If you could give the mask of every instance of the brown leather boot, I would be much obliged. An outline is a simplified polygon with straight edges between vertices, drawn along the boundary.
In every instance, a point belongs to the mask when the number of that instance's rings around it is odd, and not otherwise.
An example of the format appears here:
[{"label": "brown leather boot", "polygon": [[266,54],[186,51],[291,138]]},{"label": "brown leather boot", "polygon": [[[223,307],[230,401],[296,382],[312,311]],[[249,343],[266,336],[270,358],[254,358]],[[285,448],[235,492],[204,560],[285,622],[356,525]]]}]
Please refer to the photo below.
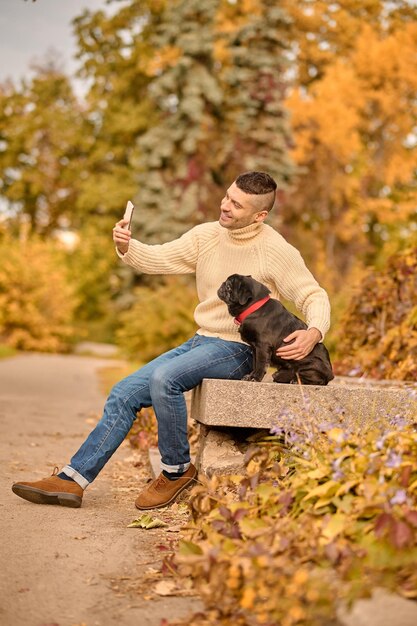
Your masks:
[{"label": "brown leather boot", "polygon": [[62,479],[57,476],[59,470],[56,466],[52,475],[44,479],[33,482],[22,482],[14,483],[11,490],[20,497],[31,502],[39,504],[54,504],[74,508],[79,508],[82,502],[83,490],[76,482]]},{"label": "brown leather boot", "polygon": [[178,495],[187,487],[193,483],[197,477],[197,471],[194,465],[190,464],[190,466],[181,478],[174,480],[168,480],[162,473],[141,492],[135,502],[135,505],[138,509],[145,510],[164,507],[173,502]]}]

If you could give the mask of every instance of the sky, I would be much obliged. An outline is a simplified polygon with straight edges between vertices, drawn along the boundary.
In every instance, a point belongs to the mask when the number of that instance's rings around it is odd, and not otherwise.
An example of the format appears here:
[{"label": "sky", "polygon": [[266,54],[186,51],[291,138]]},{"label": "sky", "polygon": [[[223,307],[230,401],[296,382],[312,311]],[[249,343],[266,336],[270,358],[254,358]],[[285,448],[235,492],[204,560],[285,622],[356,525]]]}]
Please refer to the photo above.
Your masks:
[{"label": "sky", "polygon": [[[17,84],[23,76],[30,76],[30,65],[32,61],[41,61],[49,50],[54,50],[62,58],[64,71],[69,75],[73,75],[77,68],[77,61],[73,58],[76,50],[75,39],[72,33],[71,20],[88,8],[92,11],[102,9],[116,11],[121,5],[117,2],[113,2],[110,6],[106,5],[106,0],[35,0],[0,0],[0,83],[9,77]],[[75,88],[80,95],[83,91],[83,83],[75,82]],[[410,4],[416,4],[417,0],[409,0]]]},{"label": "sky", "polygon": [[[0,0],[0,83],[9,77],[17,84],[22,77],[31,75],[30,68],[31,62],[41,61],[49,51],[53,50],[63,62],[63,69],[68,74],[73,75],[77,68],[77,62],[74,56],[76,49],[76,41],[72,33],[71,20],[88,8],[93,11],[100,9],[108,10],[105,0],[35,0]],[[76,91],[82,91],[82,83],[76,83]],[[118,4],[114,2],[113,7],[118,8]]]}]

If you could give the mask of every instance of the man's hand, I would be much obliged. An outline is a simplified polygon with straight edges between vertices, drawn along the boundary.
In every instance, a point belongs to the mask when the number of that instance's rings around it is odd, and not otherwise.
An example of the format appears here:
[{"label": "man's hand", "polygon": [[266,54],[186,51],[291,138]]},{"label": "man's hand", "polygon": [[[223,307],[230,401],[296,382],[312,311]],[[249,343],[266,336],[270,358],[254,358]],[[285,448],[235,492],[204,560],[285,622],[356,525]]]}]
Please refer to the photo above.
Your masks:
[{"label": "man's hand", "polygon": [[284,342],[294,341],[289,345],[280,347],[276,352],[276,355],[284,359],[300,360],[307,356],[313,349],[316,344],[321,340],[322,336],[319,330],[315,328],[311,328],[307,330],[298,330],[293,332],[284,339]]},{"label": "man's hand", "polygon": [[116,246],[120,253],[124,254],[128,251],[129,243],[131,236],[131,231],[124,228],[128,225],[128,220],[123,219],[117,222],[113,230],[113,240]]}]

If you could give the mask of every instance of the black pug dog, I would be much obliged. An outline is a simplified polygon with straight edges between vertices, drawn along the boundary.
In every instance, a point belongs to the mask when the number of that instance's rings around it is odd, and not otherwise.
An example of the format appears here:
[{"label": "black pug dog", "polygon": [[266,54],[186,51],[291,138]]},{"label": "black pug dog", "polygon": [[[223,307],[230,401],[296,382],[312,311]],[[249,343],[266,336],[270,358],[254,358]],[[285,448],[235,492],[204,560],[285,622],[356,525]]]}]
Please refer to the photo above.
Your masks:
[{"label": "black pug dog", "polygon": [[[294,331],[301,329],[307,329],[307,325],[300,319],[288,311],[278,300],[269,298],[270,291],[266,286],[249,276],[233,274],[218,289],[218,297],[227,304],[229,312],[235,319],[236,323],[240,324],[239,332],[243,340],[252,347],[254,358],[253,371],[246,375],[243,380],[261,382],[270,364],[278,367],[277,371],[273,375],[274,382],[283,383],[296,383],[300,382],[307,385],[327,385],[334,377],[328,351],[322,343],[318,343],[306,357],[300,360],[284,360],[276,355],[276,349],[283,345],[283,339]],[[265,298],[265,303],[245,317],[244,313],[249,307]],[[242,320],[238,319],[242,314]]]}]

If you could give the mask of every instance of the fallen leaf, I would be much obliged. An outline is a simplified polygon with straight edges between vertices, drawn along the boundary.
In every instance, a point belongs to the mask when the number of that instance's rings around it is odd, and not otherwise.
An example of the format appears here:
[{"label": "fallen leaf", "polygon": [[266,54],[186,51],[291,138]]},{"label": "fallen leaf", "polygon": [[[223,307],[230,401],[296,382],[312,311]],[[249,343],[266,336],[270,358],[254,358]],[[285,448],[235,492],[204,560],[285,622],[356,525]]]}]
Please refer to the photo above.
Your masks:
[{"label": "fallen leaf", "polygon": [[179,549],[179,553],[183,556],[198,555],[202,555],[203,553],[202,549],[196,544],[190,541],[189,541],[184,540],[180,542]]},{"label": "fallen leaf", "polygon": [[170,526],[166,529],[167,531],[168,532],[179,532],[183,529],[183,525],[172,525],[174,526]]},{"label": "fallen leaf", "polygon": [[166,596],[173,595],[173,594],[176,589],[176,584],[174,581],[170,580],[163,580],[158,582],[155,586],[154,590],[156,594],[162,596]]},{"label": "fallen leaf", "polygon": [[154,518],[148,514],[142,514],[140,517],[132,521],[127,527],[130,528],[138,528],[149,529],[166,527],[169,525],[158,518]]}]

